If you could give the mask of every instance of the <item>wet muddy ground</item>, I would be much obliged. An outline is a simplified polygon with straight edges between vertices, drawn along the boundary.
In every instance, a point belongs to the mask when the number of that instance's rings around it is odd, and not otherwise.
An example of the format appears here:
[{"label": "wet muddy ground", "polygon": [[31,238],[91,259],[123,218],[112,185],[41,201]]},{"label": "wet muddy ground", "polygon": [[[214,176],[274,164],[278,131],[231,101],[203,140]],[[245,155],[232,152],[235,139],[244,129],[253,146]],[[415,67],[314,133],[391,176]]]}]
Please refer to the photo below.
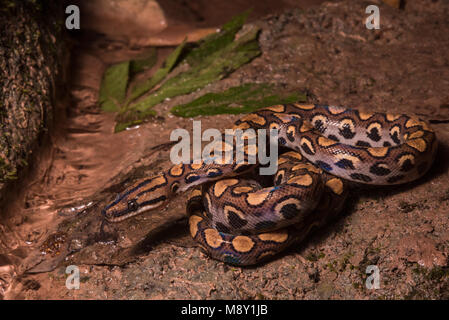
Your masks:
[{"label": "wet muddy ground", "polygon": [[[73,56],[71,94],[73,102],[54,137],[51,150],[43,159],[35,178],[11,208],[7,220],[1,223],[0,287],[6,298],[40,299],[390,299],[449,298],[449,123],[449,46],[449,4],[444,1],[408,1],[401,11],[380,3],[381,30],[367,30],[364,24],[368,2],[344,1],[320,4],[307,10],[289,9],[280,14],[265,15],[251,22],[263,28],[259,41],[263,54],[225,79],[187,96],[178,97],[157,106],[158,117],[145,125],[113,135],[114,115],[101,112],[96,101],[102,74],[108,64],[140,54],[142,49],[124,47],[120,42],[100,46],[95,40],[78,46]],[[270,262],[252,268],[237,268],[212,260],[202,253],[189,237],[183,197],[173,200],[168,208],[117,224],[104,226],[104,234],[100,233],[101,208],[135,178],[152,175],[170,166],[168,145],[170,132],[177,128],[192,129],[192,119],[182,119],[167,113],[172,106],[186,102],[207,92],[220,91],[246,82],[267,82],[275,84],[281,91],[306,91],[310,102],[341,105],[378,112],[414,113],[427,120],[433,120],[439,143],[437,158],[429,173],[423,178],[404,186],[354,190],[339,219]],[[238,116],[195,117],[202,122],[202,128],[229,128]],[[67,265],[78,265],[81,273],[80,290],[68,290],[65,285]],[[365,288],[366,267],[376,265],[380,272],[380,289]]]}]

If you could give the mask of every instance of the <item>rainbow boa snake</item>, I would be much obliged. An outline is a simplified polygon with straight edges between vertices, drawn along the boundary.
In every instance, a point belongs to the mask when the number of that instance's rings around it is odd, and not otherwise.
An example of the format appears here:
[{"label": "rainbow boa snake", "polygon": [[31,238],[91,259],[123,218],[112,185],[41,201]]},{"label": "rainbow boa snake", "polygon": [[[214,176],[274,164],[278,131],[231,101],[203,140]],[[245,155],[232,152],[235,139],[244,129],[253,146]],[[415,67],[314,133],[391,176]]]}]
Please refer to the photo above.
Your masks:
[{"label": "rainbow boa snake", "polygon": [[[291,104],[272,106],[247,115],[235,123],[234,129],[278,129],[278,143],[289,151],[279,155],[277,171],[269,183],[262,183],[253,178],[255,165],[242,162],[220,160],[213,163],[182,164],[176,165],[158,175],[138,181],[117,196],[115,200],[104,208],[103,213],[107,221],[117,222],[164,205],[177,194],[192,189],[187,205],[191,235],[211,257],[235,265],[249,265],[258,263],[280,252],[293,243],[303,240],[314,228],[322,226],[340,212],[347,196],[349,182],[376,185],[390,185],[406,183],[417,179],[429,169],[435,157],[437,142],[435,134],[426,122],[410,115],[370,113],[340,107],[312,105]],[[254,149],[245,147],[245,156],[257,153],[257,145]],[[225,141],[220,141],[223,150],[230,147]]]}]

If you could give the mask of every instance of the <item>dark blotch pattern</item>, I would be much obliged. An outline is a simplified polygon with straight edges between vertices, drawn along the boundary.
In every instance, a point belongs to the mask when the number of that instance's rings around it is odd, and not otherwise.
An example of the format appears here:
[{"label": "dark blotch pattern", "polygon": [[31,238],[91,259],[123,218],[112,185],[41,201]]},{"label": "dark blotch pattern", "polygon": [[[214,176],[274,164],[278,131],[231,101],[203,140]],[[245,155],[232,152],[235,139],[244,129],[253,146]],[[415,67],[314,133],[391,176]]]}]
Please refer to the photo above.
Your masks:
[{"label": "dark blotch pattern", "polygon": [[371,147],[370,143],[367,143],[369,142],[358,140],[360,141],[358,141],[354,144],[359,147]]},{"label": "dark blotch pattern", "polygon": [[210,217],[211,213],[211,208],[209,207],[209,203],[206,199],[206,197],[203,197],[202,200],[203,205],[205,209],[204,212],[205,215],[209,217]]},{"label": "dark blotch pattern", "polygon": [[263,222],[259,222],[255,225],[255,229],[260,231],[261,230],[271,230],[275,228],[276,227],[276,223],[272,221],[261,221]]},{"label": "dark blotch pattern", "polygon": [[185,178],[186,183],[191,183],[196,181],[200,179],[200,176],[195,174],[193,175],[187,175]]},{"label": "dark blotch pattern", "polygon": [[252,167],[252,165],[241,165],[241,166],[235,169],[234,168],[234,172],[239,173],[245,172],[246,171]]},{"label": "dark blotch pattern", "polygon": [[245,236],[251,236],[253,233],[251,231],[247,230],[241,230],[240,233],[241,234]]},{"label": "dark blotch pattern", "polygon": [[343,169],[349,169],[354,170],[355,168],[352,161],[348,159],[342,159],[335,163],[335,165]]},{"label": "dark blotch pattern", "polygon": [[391,143],[387,141],[384,141],[383,146],[386,147],[390,147],[391,145]]},{"label": "dark blotch pattern", "polygon": [[334,140],[338,142],[340,141],[337,136],[333,135],[329,135],[328,138]]},{"label": "dark blotch pattern", "polygon": [[277,185],[280,185],[282,183],[283,175],[284,174],[279,174],[276,178],[275,182],[274,183],[275,187]]},{"label": "dark blotch pattern", "polygon": [[371,131],[367,132],[367,137],[371,139],[373,141],[377,142],[381,140],[381,137],[377,128],[372,128]]},{"label": "dark blotch pattern", "polygon": [[224,233],[230,233],[231,231],[228,227],[223,224],[219,222],[218,223],[217,221],[216,226],[217,231]]},{"label": "dark blotch pattern", "polygon": [[314,126],[319,132],[323,134],[326,130],[326,128],[321,120],[317,120],[316,122],[315,120]]},{"label": "dark blotch pattern", "polygon": [[377,163],[373,165],[372,165],[369,170],[370,172],[371,173],[377,176],[385,176],[391,173],[391,172],[392,171],[387,168],[380,166],[385,163]]},{"label": "dark blotch pattern", "polygon": [[404,177],[404,175],[395,175],[397,176],[393,176],[387,179],[387,182],[390,183],[395,183],[403,179]]},{"label": "dark blotch pattern", "polygon": [[366,182],[370,182],[372,181],[371,177],[368,176],[360,173],[352,173],[350,176],[352,179],[361,181]]},{"label": "dark blotch pattern", "polygon": [[240,218],[237,214],[231,211],[229,211],[228,214],[228,221],[233,228],[238,229],[239,229],[245,226],[245,225],[249,222],[245,220]]},{"label": "dark blotch pattern", "polygon": [[310,155],[314,155],[314,153],[309,147],[307,144],[303,143],[301,146],[302,150],[306,153]]},{"label": "dark blotch pattern", "polygon": [[318,160],[315,163],[315,165],[322,169],[326,171],[332,171],[332,166],[325,162]]},{"label": "dark blotch pattern", "polygon": [[352,139],[355,135],[356,133],[351,131],[351,129],[349,125],[348,124],[344,124],[343,127],[343,129],[339,129],[339,131],[340,135],[347,139]]},{"label": "dark blotch pattern", "polygon": [[189,214],[192,213],[199,211],[203,212],[202,213],[202,214],[207,215],[207,212],[203,210],[203,205],[201,196],[196,196],[189,199],[188,200],[186,206],[187,211]]},{"label": "dark blotch pattern", "polygon": [[390,134],[390,136],[395,143],[399,145],[401,142],[398,135],[398,132],[393,133],[395,134]]},{"label": "dark blotch pattern", "polygon": [[401,167],[400,171],[405,172],[407,172],[411,170],[414,166],[411,160],[408,159],[404,161]]},{"label": "dark blotch pattern", "polygon": [[287,204],[283,206],[280,211],[284,218],[286,219],[290,219],[294,218],[298,215],[299,211],[295,204]]},{"label": "dark blotch pattern", "polygon": [[207,173],[208,178],[209,177],[216,177],[222,175],[222,171],[220,170],[214,170]]}]

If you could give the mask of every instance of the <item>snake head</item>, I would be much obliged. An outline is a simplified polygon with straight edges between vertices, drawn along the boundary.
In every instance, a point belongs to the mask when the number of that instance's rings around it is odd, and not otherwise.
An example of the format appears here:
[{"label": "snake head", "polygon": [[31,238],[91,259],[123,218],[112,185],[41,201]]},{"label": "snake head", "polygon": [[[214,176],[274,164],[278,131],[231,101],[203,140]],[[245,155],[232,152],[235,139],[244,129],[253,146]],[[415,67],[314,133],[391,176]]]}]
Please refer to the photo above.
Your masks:
[{"label": "snake head", "polygon": [[164,205],[168,201],[167,181],[164,175],[160,175],[147,179],[139,180],[124,191],[116,196],[115,200],[106,206],[102,211],[102,213],[106,220],[110,222],[118,222]]}]

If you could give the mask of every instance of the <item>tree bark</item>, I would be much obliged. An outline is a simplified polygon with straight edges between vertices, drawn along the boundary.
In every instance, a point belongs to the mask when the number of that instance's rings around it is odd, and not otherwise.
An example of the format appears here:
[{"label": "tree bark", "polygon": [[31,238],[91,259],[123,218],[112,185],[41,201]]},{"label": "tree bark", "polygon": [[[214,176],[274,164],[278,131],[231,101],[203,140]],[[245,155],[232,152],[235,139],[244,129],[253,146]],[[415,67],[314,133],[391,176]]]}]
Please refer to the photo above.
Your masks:
[{"label": "tree bark", "polygon": [[22,1],[0,0],[0,209],[5,200],[7,188],[13,186],[27,171],[28,164],[32,159],[33,152],[37,151],[47,133],[52,126],[55,110],[55,100],[59,94],[58,89],[64,78],[64,61],[67,61],[64,38],[65,29],[64,18],[64,12],[60,1],[44,0],[28,0]]}]

